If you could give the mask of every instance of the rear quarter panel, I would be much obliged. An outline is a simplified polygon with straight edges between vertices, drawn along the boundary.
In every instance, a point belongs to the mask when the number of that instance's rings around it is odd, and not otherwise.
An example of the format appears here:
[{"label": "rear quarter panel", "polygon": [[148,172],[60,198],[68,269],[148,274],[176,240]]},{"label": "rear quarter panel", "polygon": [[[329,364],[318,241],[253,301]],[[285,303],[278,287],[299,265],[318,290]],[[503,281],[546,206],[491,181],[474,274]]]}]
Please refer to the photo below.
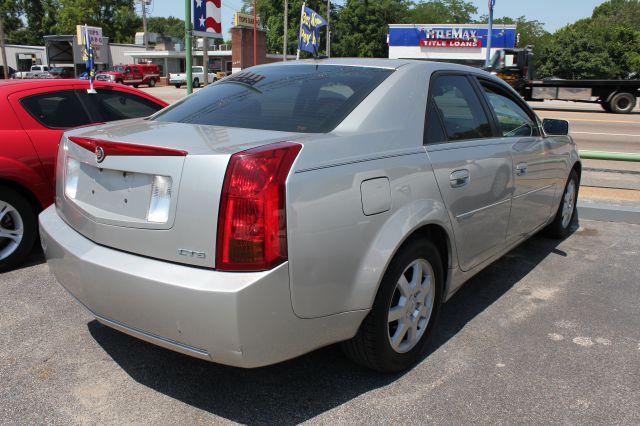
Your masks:
[{"label": "rear quarter panel", "polygon": [[[287,185],[288,245],[292,302],[295,313],[304,319],[370,308],[387,265],[404,240],[417,229],[426,224],[439,224],[452,236],[450,223],[422,143],[428,79],[428,72],[418,65],[396,71],[377,89],[333,132],[306,142]],[[371,215],[364,215],[361,187],[363,181],[381,177],[389,180],[390,208],[386,211]]]}]

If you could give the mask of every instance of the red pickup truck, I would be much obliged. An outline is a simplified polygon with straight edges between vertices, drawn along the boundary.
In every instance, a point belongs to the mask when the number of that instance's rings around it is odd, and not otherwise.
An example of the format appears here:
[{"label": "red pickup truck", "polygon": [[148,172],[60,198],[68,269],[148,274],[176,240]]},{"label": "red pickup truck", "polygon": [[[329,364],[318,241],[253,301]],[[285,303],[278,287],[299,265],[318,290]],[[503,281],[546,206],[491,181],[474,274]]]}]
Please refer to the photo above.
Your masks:
[{"label": "red pickup truck", "polygon": [[96,80],[99,81],[112,82],[122,84],[132,85],[137,88],[141,84],[147,85],[153,88],[160,77],[160,70],[157,64],[122,64],[113,66],[110,70],[101,72],[96,75]]}]

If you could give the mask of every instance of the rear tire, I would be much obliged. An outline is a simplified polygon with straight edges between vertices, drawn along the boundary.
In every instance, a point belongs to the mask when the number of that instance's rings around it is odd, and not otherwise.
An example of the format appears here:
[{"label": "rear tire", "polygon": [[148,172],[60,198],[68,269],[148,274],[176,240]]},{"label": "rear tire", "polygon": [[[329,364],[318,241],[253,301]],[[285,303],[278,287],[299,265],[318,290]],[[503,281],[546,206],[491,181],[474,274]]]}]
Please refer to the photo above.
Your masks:
[{"label": "rear tire", "polygon": [[119,79],[115,81],[117,82],[115,83],[119,84],[123,84],[123,80]]},{"label": "rear tire", "polygon": [[198,78],[197,78],[193,80],[193,86],[194,88],[198,88],[200,87],[200,83]]},{"label": "rear tire", "polygon": [[155,87],[156,83],[155,79],[151,78],[148,83],[148,86],[151,87]]},{"label": "rear tire", "polygon": [[386,373],[396,372],[407,369],[419,362],[429,341],[440,310],[443,290],[443,268],[438,250],[431,241],[414,239],[404,245],[392,260],[385,273],[371,310],[361,325],[359,330],[354,338],[342,344],[344,352],[354,361],[369,368]]},{"label": "rear tire", "polygon": [[174,86],[178,89],[180,89],[181,85],[182,84],[174,84]]},{"label": "rear tire", "polygon": [[629,113],[635,108],[636,102],[636,98],[633,94],[625,92],[621,92],[614,95],[611,99],[609,103],[609,107],[612,113],[623,114]]},{"label": "rear tire", "polygon": [[561,201],[554,219],[544,230],[544,234],[552,238],[561,239],[566,238],[569,234],[576,215],[576,208],[579,186],[579,179],[576,171],[572,169],[563,192]]},{"label": "rear tire", "polygon": [[36,239],[37,233],[37,222],[36,213],[32,205],[19,193],[11,188],[0,185],[0,271],[5,271],[24,261],[28,257]]}]

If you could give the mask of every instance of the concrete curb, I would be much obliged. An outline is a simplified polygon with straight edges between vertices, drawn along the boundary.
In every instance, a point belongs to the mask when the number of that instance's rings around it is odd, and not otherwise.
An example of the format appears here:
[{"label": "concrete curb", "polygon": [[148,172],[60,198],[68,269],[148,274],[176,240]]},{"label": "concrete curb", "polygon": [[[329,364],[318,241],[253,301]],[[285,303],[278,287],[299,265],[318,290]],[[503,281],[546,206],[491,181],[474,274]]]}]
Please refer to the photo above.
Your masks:
[{"label": "concrete curb", "polygon": [[622,222],[632,224],[640,224],[640,208],[618,206],[607,204],[602,204],[591,202],[581,202],[579,201],[577,205],[578,213],[580,219],[592,220],[610,222]]}]

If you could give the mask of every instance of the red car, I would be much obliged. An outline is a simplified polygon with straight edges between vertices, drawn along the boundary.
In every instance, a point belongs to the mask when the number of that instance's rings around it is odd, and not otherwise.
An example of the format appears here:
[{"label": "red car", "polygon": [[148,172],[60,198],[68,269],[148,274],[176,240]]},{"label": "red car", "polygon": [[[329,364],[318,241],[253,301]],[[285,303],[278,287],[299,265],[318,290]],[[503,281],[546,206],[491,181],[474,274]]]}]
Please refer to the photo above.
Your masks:
[{"label": "red car", "polygon": [[128,86],[96,82],[95,87],[97,94],[88,94],[89,82],[77,80],[10,80],[0,82],[0,271],[10,268],[27,257],[37,236],[37,213],[54,202],[55,187],[54,182],[55,161],[59,142],[64,131],[70,128],[117,120],[148,116],[168,105],[164,101]]}]

